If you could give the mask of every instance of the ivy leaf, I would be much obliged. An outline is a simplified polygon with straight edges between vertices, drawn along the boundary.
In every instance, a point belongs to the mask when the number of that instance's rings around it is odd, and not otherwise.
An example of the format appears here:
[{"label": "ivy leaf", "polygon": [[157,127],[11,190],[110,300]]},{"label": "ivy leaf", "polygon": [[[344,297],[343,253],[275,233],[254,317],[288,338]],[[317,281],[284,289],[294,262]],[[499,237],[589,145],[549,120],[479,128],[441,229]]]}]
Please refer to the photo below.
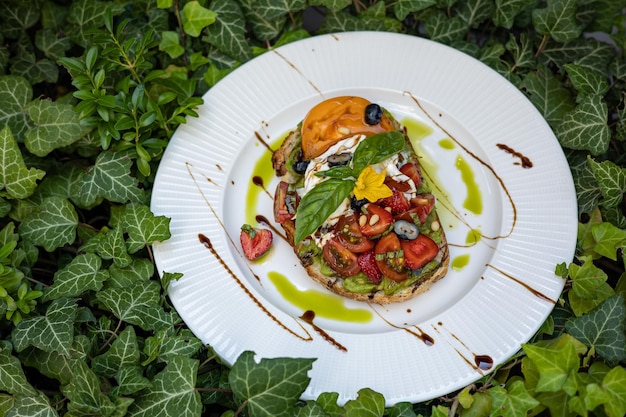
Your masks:
[{"label": "ivy leaf", "polygon": [[604,95],[610,88],[609,84],[605,76],[600,72],[586,68],[578,64],[565,64],[565,68],[569,76],[573,86],[581,96],[590,95]]},{"label": "ivy leaf", "polygon": [[337,402],[339,394],[335,392],[327,392],[319,395],[316,402],[322,406],[324,410],[329,416],[334,417],[339,417],[344,413],[344,408],[339,406]]},{"label": "ivy leaf", "polygon": [[353,3],[351,0],[309,0],[310,5],[315,6],[320,6],[325,7],[333,11],[337,11],[343,9]]},{"label": "ivy leaf", "polygon": [[323,408],[317,403],[313,401],[309,401],[302,407],[298,407],[293,417],[328,417]]},{"label": "ivy leaf", "polygon": [[459,17],[464,21],[467,27],[475,29],[479,27],[481,23],[482,23],[489,19],[493,16],[495,10],[495,6],[492,0],[466,0],[468,1],[461,2],[457,12]]},{"label": "ivy leaf", "polygon": [[496,385],[488,390],[493,399],[493,407],[490,416],[495,417],[523,417],[527,416],[529,411],[538,406],[539,402],[529,394],[522,380],[516,380],[505,388]]},{"label": "ivy leaf", "polygon": [[246,21],[251,26],[255,36],[260,40],[270,40],[280,35],[280,31],[284,27],[287,16],[292,12],[304,9],[307,5],[307,1],[301,0],[286,1],[284,0],[241,0],[240,3],[245,15]]},{"label": "ivy leaf", "polygon": [[26,110],[35,126],[25,132],[25,144],[28,150],[39,157],[43,157],[49,154],[53,150],[67,146],[75,142],[85,135],[88,132],[81,125],[77,114],[71,105],[47,100],[38,99],[31,102],[26,108]]},{"label": "ivy leaf", "polygon": [[113,377],[118,374],[121,368],[128,365],[134,366],[139,364],[140,358],[140,352],[136,335],[133,326],[126,326],[125,328],[113,342],[110,348],[104,353],[93,358],[91,364],[93,371],[100,375],[107,377]]},{"label": "ivy leaf", "polygon": [[393,7],[393,11],[395,16],[398,20],[402,21],[411,13],[418,12],[436,4],[436,0],[399,0],[394,3]]},{"label": "ivy leaf", "polygon": [[101,258],[93,254],[79,254],[67,265],[55,272],[53,285],[45,290],[43,300],[47,301],[65,297],[78,297],[82,294],[88,291],[99,291],[108,277],[108,271],[101,270],[102,263]]},{"label": "ivy leaf", "polygon": [[46,58],[38,59],[34,53],[24,51],[14,59],[11,66],[11,73],[14,75],[20,75],[24,77],[33,85],[43,82],[56,83],[58,79],[59,69],[57,65],[52,61]]},{"label": "ivy leaf", "polygon": [[22,416],[45,417],[58,417],[58,413],[52,405],[50,405],[48,397],[42,392],[38,392],[36,395],[30,396],[17,396],[13,406],[10,411],[6,415],[6,417],[18,417]]},{"label": "ivy leaf", "polygon": [[76,44],[86,47],[91,39],[90,30],[97,28],[102,27],[107,13],[111,13],[112,17],[124,12],[124,6],[108,2],[93,0],[79,0],[71,3],[67,20],[70,25],[65,29],[69,36]]},{"label": "ivy leaf", "polygon": [[[178,356],[183,356],[192,357],[202,348],[203,344],[201,340],[197,338],[189,331],[184,331],[177,335],[173,336],[161,331],[155,336],[147,338],[145,342],[145,346],[154,345],[154,354],[153,358],[157,358],[162,362],[167,362]],[[144,352],[149,356],[152,355],[148,352]]]},{"label": "ivy leaf", "polygon": [[99,154],[94,165],[86,172],[81,176],[80,181],[74,184],[73,194],[81,206],[88,207],[95,205],[100,197],[104,198],[112,202],[122,203],[131,202],[141,202],[144,198],[143,192],[137,187],[137,179],[130,175],[130,170],[132,166],[133,162],[126,153],[106,151]]},{"label": "ivy leaf", "polygon": [[0,130],[7,126],[20,143],[23,139],[23,134],[31,125],[30,121],[24,110],[32,98],[33,92],[31,85],[26,78],[16,75],[4,75],[0,77]]},{"label": "ivy leaf", "polygon": [[102,392],[97,375],[90,369],[84,360],[75,358],[72,362],[72,378],[69,384],[61,387],[61,390],[69,400],[67,407],[68,411],[71,415],[84,416],[98,415],[107,416],[111,415],[115,409],[115,406],[109,398]]},{"label": "ivy leaf", "polygon": [[585,155],[580,155],[576,152],[571,151],[568,156],[568,160],[573,178],[576,191],[579,213],[591,213],[597,206],[602,196],[601,192],[593,171],[589,162],[589,158]]},{"label": "ivy leaf", "polygon": [[592,234],[595,242],[594,251],[599,254],[615,261],[617,260],[617,251],[626,247],[626,230],[619,229],[619,228],[608,222],[604,222],[600,224],[592,227]]},{"label": "ivy leaf", "polygon": [[521,86],[527,93],[531,101],[547,121],[553,125],[559,121],[574,108],[574,101],[569,90],[549,71],[542,71],[540,72],[530,72],[524,79]]},{"label": "ivy leaf", "polygon": [[533,10],[532,18],[533,24],[538,33],[545,35],[550,35],[555,41],[563,43],[576,39],[580,36],[582,29],[576,22],[576,16],[577,0],[548,0],[546,8]]},{"label": "ivy leaf", "polygon": [[35,389],[29,383],[24,373],[20,361],[7,349],[0,350],[0,391],[15,395],[31,396],[36,393]]},{"label": "ivy leaf", "polygon": [[22,238],[37,246],[43,247],[46,251],[50,252],[66,244],[73,243],[76,238],[76,229],[78,222],[78,216],[74,207],[68,200],[60,197],[47,197],[41,203],[38,210],[31,213],[23,220],[19,227],[19,232]]},{"label": "ivy leaf", "polygon": [[171,58],[176,58],[180,56],[185,52],[184,47],[180,43],[180,39],[178,33],[175,31],[163,31],[161,34],[161,40],[159,46],[159,50],[166,52]]},{"label": "ivy leaf", "polygon": [[138,365],[126,365],[121,367],[119,371],[115,377],[118,383],[116,394],[121,395],[129,395],[137,393],[147,388],[152,387],[152,383],[148,379],[143,376],[143,368]]},{"label": "ivy leaf", "polygon": [[152,387],[148,388],[142,395],[138,396],[135,402],[129,408],[128,417],[168,417],[172,416],[183,417],[196,417],[200,415],[202,410],[200,395],[195,388],[197,371],[199,365],[198,361],[187,357],[178,356],[172,359],[160,373],[156,375],[152,383]]},{"label": "ivy leaf", "polygon": [[48,352],[54,351],[64,355],[69,356],[73,340],[74,328],[74,320],[76,313],[76,307],[75,300],[66,298],[53,301],[47,308],[45,315],[24,319],[16,326],[11,335],[15,348],[18,352],[22,351],[28,346],[33,346]]},{"label": "ivy leaf", "polygon": [[493,19],[495,25],[508,29],[512,29],[516,17],[525,9],[530,5],[534,4],[534,0],[495,0],[495,9]]},{"label": "ivy leaf", "polygon": [[625,331],[626,307],[624,300],[620,295],[614,295],[606,300],[594,310],[583,316],[571,319],[566,324],[566,331],[579,340],[585,343],[589,348],[593,347],[599,356],[610,362],[618,362],[626,359],[626,335]]},{"label": "ivy leaf", "polygon": [[438,10],[427,14],[424,20],[424,28],[430,39],[434,41],[449,45],[462,39],[467,32],[467,27],[464,21],[459,16],[449,17],[442,11]]},{"label": "ivy leaf", "polygon": [[596,180],[603,198],[600,204],[605,207],[614,207],[618,205],[622,202],[626,188],[626,169],[622,168],[613,162],[609,161],[596,162],[593,158],[589,158],[588,161]]},{"label": "ivy leaf", "polygon": [[555,133],[562,146],[573,149],[589,151],[593,155],[599,155],[605,153],[608,149],[611,133],[607,124],[608,112],[607,105],[600,96],[593,95],[589,96],[585,96],[575,109],[564,115],[562,122],[557,124],[555,129]]},{"label": "ivy leaf", "polygon": [[96,248],[98,255],[104,259],[109,260],[113,259],[114,265],[123,268],[131,264],[132,258],[128,253],[124,238],[123,228],[117,227],[111,230],[102,231],[95,237],[92,239],[97,243]]},{"label": "ivy leaf", "polygon": [[251,49],[246,38],[246,34],[245,21],[243,17],[243,13],[238,3],[233,0],[216,0],[211,3],[211,7],[217,15],[216,23],[207,28],[207,33],[206,40],[217,48],[222,52],[240,61],[244,62],[252,57]]},{"label": "ivy leaf", "polygon": [[6,127],[0,130],[0,191],[5,190],[7,197],[15,199],[24,199],[31,196],[37,186],[36,181],[42,179],[45,174],[44,171],[34,168],[27,168],[25,164],[19,147],[13,136],[9,127]]},{"label": "ivy leaf", "polygon": [[626,415],[626,392],[624,388],[626,385],[626,369],[620,366],[617,366],[609,371],[602,381],[601,389],[607,393],[610,400],[605,405],[605,411],[609,417],[617,417]]},{"label": "ivy leaf", "polygon": [[60,35],[61,32],[46,28],[37,31],[35,38],[35,44],[39,50],[43,51],[46,57],[54,61],[62,57],[64,57],[66,52],[71,49],[72,45],[70,40],[66,37]]},{"label": "ivy leaf", "polygon": [[202,6],[198,1],[193,0],[185,4],[182,11],[182,19],[184,32],[191,36],[198,37],[204,28],[214,23],[216,19],[217,15],[215,12]]},{"label": "ivy leaf", "polygon": [[135,258],[130,265],[124,267],[120,267],[116,265],[111,265],[109,272],[110,276],[107,282],[107,288],[124,288],[134,285],[139,282],[144,282],[149,281],[154,274],[154,265],[148,258]]},{"label": "ivy leaf", "polygon": [[21,2],[11,3],[7,2],[2,4],[0,7],[3,19],[3,23],[6,27],[2,31],[12,38],[16,38],[27,29],[36,24],[40,15],[40,11],[36,4],[32,3],[19,3]]},{"label": "ivy leaf", "polygon": [[[567,342],[569,339],[562,339],[567,341],[556,346],[544,347],[528,344],[522,346],[525,353],[536,367],[539,373],[539,379],[535,388],[537,392],[555,392],[561,390],[566,382],[579,370],[579,359],[576,347],[573,342]],[[497,406],[495,398],[494,399],[494,406]]]},{"label": "ivy leaf", "polygon": [[144,330],[161,329],[165,329],[169,328],[173,325],[174,319],[173,315],[165,312],[159,304],[160,298],[160,284],[155,281],[151,281],[136,284],[130,287],[124,288],[107,288],[97,293],[96,297],[102,305],[120,319],[128,323],[138,325]]},{"label": "ivy leaf", "polygon": [[368,388],[358,390],[358,395],[356,399],[347,402],[344,407],[346,411],[345,413],[345,417],[382,417],[385,409],[385,401],[382,395]]},{"label": "ivy leaf", "polygon": [[235,397],[241,403],[245,402],[249,414],[259,417],[267,416],[272,417],[291,416],[295,404],[308,385],[310,379],[307,375],[315,359],[299,359],[289,358],[261,359],[258,365],[254,360],[253,352],[246,351],[241,354],[232,367],[229,376],[229,382]]},{"label": "ivy leaf", "polygon": [[132,254],[149,245],[169,239],[171,235],[169,229],[170,219],[165,216],[155,216],[146,205],[129,204],[126,208],[122,217],[122,222],[128,234],[128,238],[126,242],[128,248],[128,252]]},{"label": "ivy leaf", "polygon": [[47,352],[33,347],[29,347],[21,353],[20,358],[25,366],[31,367],[38,370],[42,374],[50,378],[58,380],[62,384],[67,384],[71,379],[72,372],[70,359],[66,356],[53,351]]}]

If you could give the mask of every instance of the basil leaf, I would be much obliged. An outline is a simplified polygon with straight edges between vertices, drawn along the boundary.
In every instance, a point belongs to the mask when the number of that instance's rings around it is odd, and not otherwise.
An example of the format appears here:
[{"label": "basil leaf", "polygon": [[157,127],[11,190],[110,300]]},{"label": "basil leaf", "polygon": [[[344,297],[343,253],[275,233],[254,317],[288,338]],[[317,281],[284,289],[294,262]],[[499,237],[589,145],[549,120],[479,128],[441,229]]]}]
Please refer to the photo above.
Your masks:
[{"label": "basil leaf", "polygon": [[346,165],[338,166],[332,167],[327,170],[318,172],[315,175],[319,177],[337,178],[341,179],[346,178],[353,176],[353,169]]},{"label": "basil leaf", "polygon": [[307,236],[315,232],[328,218],[350,194],[355,185],[354,181],[331,178],[320,183],[303,196],[296,212],[296,229],[293,243],[297,244]]},{"label": "basil leaf", "polygon": [[368,166],[381,162],[399,152],[404,148],[405,142],[404,134],[396,131],[373,135],[361,141],[354,152],[352,171],[357,178],[361,171]]}]

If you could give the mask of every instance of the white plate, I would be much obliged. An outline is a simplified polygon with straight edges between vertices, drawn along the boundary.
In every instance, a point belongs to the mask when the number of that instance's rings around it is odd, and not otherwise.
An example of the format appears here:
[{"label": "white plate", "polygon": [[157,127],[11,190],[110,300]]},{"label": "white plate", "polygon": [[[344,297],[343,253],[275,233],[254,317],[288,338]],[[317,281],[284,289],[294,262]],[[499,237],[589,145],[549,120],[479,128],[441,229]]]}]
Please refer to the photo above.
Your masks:
[{"label": "white plate", "polygon": [[[244,350],[254,351],[259,358],[290,357],[317,358],[310,373],[311,381],[302,398],[313,399],[323,392],[338,392],[341,405],[356,396],[359,389],[367,387],[384,394],[388,405],[403,401],[418,402],[444,395],[475,381],[512,356],[538,329],[558,300],[564,281],[553,273],[556,264],[572,260],[575,246],[577,217],[575,195],[570,171],[559,144],[543,118],[519,90],[487,66],[454,49],[416,37],[389,33],[355,32],[319,36],[290,44],[266,53],[240,67],[207,92],[197,118],[191,118],[174,133],[159,168],[152,196],[152,212],[170,217],[172,238],[153,247],[158,272],[181,272],[185,276],[170,287],[172,303],[191,330],[231,365]],[[449,241],[452,264],[449,273],[428,292],[406,302],[383,307],[345,299],[331,294],[308,278],[285,240],[275,233],[275,246],[262,262],[248,263],[241,254],[238,239],[241,224],[254,222],[257,215],[273,220],[271,195],[277,182],[268,166],[270,151],[305,115],[316,102],[337,95],[361,95],[384,106],[400,120],[423,129],[412,129],[427,173],[436,189],[439,211]],[[483,207],[463,207],[468,193],[475,186],[474,203]],[[314,327],[300,318],[308,309],[315,312]],[[465,242],[474,229],[480,231],[480,240],[472,246]],[[277,290],[277,283],[292,289],[286,298]],[[522,154],[533,164],[529,169],[521,165]]]}]

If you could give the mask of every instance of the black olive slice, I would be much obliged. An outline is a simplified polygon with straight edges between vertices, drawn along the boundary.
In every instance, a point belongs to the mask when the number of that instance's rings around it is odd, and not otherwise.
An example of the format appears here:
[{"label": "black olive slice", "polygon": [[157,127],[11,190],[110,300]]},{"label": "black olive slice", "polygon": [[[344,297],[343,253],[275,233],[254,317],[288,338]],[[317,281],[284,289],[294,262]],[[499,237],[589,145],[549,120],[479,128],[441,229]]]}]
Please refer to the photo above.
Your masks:
[{"label": "black olive slice", "polygon": [[337,166],[346,165],[349,163],[352,158],[352,157],[351,153],[345,152],[344,153],[336,154],[332,155],[327,158],[327,160],[329,167]]}]

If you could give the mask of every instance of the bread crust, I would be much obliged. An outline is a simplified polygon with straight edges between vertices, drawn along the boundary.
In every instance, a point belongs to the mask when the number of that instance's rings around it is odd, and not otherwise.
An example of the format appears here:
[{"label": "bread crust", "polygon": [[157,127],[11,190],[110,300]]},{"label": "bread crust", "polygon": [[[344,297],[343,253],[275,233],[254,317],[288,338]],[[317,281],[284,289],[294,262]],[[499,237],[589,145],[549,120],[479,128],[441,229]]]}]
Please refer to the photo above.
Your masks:
[{"label": "bread crust", "polygon": [[[435,259],[438,263],[436,268],[426,273],[413,284],[392,294],[387,294],[382,290],[363,294],[351,292],[343,287],[343,277],[338,275],[330,276],[323,274],[319,269],[316,264],[301,258],[299,254],[299,247],[294,245],[295,221],[289,220],[281,223],[289,244],[291,245],[307,273],[310,277],[331,291],[344,297],[360,301],[365,301],[377,304],[387,304],[405,301],[425,292],[436,282],[447,274],[450,259],[448,246],[444,230],[441,231],[441,240],[438,254]],[[282,177],[288,176],[288,171],[286,166],[289,156],[298,142],[298,131],[293,131],[286,138],[278,149],[273,152],[272,163],[277,176]],[[419,162],[415,153],[411,152],[410,161],[419,166]],[[435,220],[440,223],[436,208],[433,208]]]}]

